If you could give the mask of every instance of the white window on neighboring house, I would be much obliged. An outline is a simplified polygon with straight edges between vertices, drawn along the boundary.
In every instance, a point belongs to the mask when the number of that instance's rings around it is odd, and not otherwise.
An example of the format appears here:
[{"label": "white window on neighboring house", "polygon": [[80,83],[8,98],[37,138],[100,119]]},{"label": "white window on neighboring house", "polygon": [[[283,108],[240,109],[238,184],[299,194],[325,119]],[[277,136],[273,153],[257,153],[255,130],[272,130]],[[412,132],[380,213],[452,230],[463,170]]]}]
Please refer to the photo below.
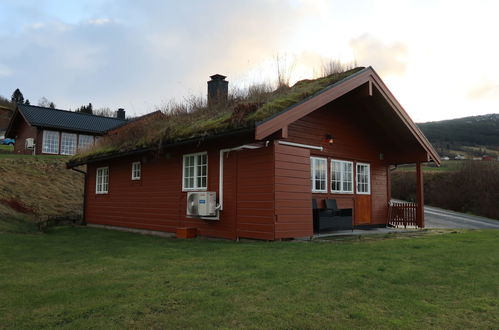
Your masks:
[{"label": "white window on neighboring house", "polygon": [[336,160],[331,160],[331,192],[336,193],[353,193],[353,162],[348,161]]},{"label": "white window on neighboring house", "polygon": [[194,190],[207,190],[207,171],[208,163],[207,152],[201,152],[203,153],[188,154],[183,156],[183,183],[182,187],[183,191]]},{"label": "white window on neighboring house", "polygon": [[78,139],[78,151],[82,151],[92,146],[94,142],[94,137],[91,135],[89,135],[79,134]]},{"label": "white window on neighboring house", "polygon": [[107,167],[101,167],[96,169],[96,194],[106,194],[108,193],[109,183],[109,168]]},{"label": "white window on neighboring house", "polygon": [[140,180],[141,178],[141,162],[133,162],[132,165],[132,175],[131,179],[134,180]]},{"label": "white window on neighboring house", "polygon": [[312,192],[319,193],[327,193],[327,158],[311,157],[311,174]]},{"label": "white window on neighboring house", "polygon": [[55,154],[59,154],[59,132],[55,131],[51,131],[45,130],[43,132],[42,153]]},{"label": "white window on neighboring house", "polygon": [[356,166],[356,181],[357,193],[360,194],[370,194],[370,164],[366,163],[357,163]]},{"label": "white window on neighboring house", "polygon": [[77,135],[73,133],[64,133],[64,131],[61,135],[61,152],[59,152],[63,155],[73,155],[76,153],[77,139]]}]

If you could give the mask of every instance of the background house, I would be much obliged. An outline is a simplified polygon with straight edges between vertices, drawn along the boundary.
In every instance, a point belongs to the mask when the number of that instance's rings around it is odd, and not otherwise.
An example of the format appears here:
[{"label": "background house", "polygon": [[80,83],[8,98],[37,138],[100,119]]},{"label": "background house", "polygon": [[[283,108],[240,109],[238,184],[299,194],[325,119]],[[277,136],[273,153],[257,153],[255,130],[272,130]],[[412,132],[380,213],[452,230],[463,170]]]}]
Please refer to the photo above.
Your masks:
[{"label": "background house", "polygon": [[10,121],[13,111],[12,109],[6,107],[0,106],[0,138],[4,137],[6,131]]},{"label": "background house", "polygon": [[[72,168],[86,163],[84,216],[87,223],[173,232],[182,227],[192,228],[202,235],[234,239],[251,238],[271,240],[309,236],[313,234],[312,199],[323,205],[325,199],[336,199],[340,208],[352,208],[354,226],[384,226],[388,223],[391,197],[390,178],[393,165],[412,163],[417,165],[417,203],[411,211],[418,226],[424,227],[422,162],[440,162],[439,156],[397,101],[373,69],[358,68],[315,80],[299,82],[291,88],[269,94],[264,102],[247,100],[234,104],[226,103],[227,90],[221,75],[213,75],[207,87],[222,86],[214,93],[208,93],[208,107],[192,112],[153,121],[147,128],[149,140],[135,133],[137,141],[108,139],[112,144],[75,157],[67,165]],[[211,215],[195,215],[208,204],[212,206]],[[197,200],[192,195],[205,192],[211,193]],[[210,95],[216,95],[219,100],[213,100]]]},{"label": "background house", "polygon": [[41,154],[64,155],[74,155],[78,150],[82,150],[94,144],[96,138],[101,136],[110,130],[126,123],[125,112],[123,109],[119,109],[115,118],[94,115],[83,113],[29,105],[19,105],[11,118],[6,134],[6,137],[17,139],[13,150],[15,153],[26,154]]}]

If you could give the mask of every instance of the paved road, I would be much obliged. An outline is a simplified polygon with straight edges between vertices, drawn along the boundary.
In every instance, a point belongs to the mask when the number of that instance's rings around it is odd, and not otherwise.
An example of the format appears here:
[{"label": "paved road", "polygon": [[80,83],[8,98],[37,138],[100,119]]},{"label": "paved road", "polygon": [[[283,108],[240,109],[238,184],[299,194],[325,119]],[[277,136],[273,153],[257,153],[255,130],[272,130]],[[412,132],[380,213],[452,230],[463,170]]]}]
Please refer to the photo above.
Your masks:
[{"label": "paved road", "polygon": [[499,220],[495,220],[456,212],[433,207],[425,206],[425,228],[449,228],[480,229],[499,229]]}]

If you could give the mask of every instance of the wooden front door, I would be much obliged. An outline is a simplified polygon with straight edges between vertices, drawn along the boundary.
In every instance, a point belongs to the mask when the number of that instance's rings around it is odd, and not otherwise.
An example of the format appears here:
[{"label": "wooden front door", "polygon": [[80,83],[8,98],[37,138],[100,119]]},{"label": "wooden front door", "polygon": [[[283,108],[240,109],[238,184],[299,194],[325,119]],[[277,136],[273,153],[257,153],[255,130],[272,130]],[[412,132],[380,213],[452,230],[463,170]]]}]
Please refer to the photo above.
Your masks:
[{"label": "wooden front door", "polygon": [[371,215],[372,211],[371,202],[371,195],[356,195],[355,198],[355,225],[361,225],[370,224],[371,222]]}]

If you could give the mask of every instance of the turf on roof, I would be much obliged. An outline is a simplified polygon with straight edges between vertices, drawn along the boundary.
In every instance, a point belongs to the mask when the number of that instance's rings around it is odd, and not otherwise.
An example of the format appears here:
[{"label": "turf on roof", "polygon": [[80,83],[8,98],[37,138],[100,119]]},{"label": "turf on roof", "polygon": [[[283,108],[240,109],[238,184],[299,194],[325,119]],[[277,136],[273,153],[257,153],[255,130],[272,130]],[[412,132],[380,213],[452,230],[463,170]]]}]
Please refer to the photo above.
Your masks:
[{"label": "turf on roof", "polygon": [[263,121],[303,101],[308,98],[320,93],[332,85],[364,69],[360,67],[313,80],[303,80],[288,88],[284,88],[271,92],[262,92],[257,101],[252,97],[240,98],[229,101],[224,107],[198,108],[192,111],[168,114],[163,118],[153,121],[141,126],[135,126],[119,135],[103,138],[98,145],[84,153],[76,155],[70,159],[70,164],[76,164],[110,155],[124,153],[142,149],[157,149],[169,144],[173,144],[184,140],[203,137],[239,129],[254,127],[256,123]]}]

